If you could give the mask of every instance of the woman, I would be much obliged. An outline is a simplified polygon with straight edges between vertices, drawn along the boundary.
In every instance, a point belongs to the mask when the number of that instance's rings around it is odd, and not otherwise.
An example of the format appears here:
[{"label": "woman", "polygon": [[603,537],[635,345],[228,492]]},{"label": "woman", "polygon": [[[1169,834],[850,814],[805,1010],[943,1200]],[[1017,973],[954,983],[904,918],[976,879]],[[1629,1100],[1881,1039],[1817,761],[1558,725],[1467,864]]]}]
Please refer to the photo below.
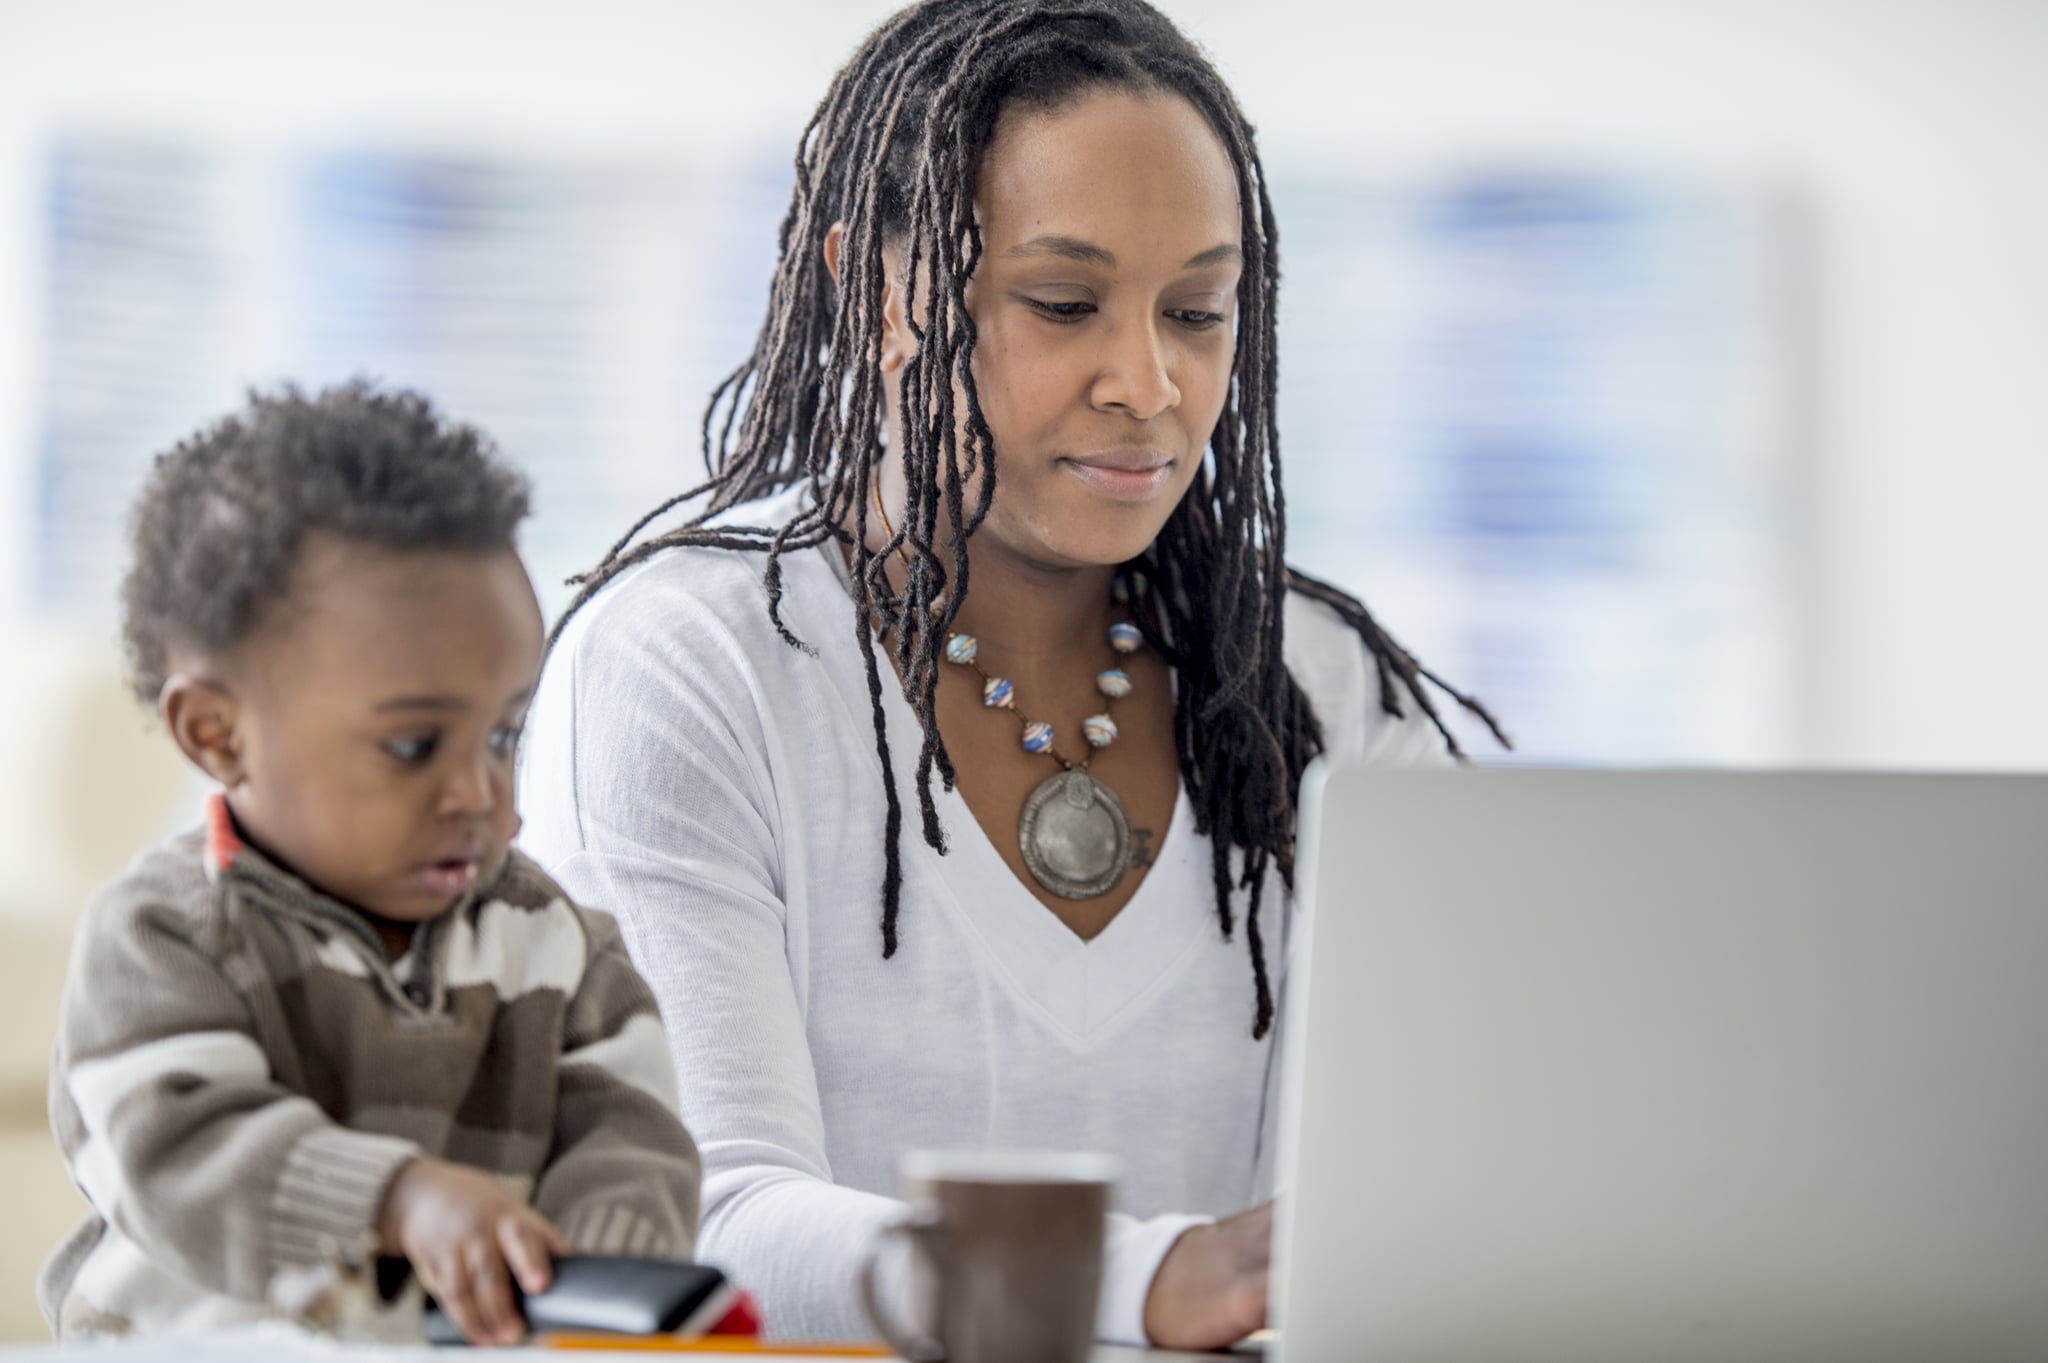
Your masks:
[{"label": "woman", "polygon": [[[1210,65],[1164,18],[1137,0],[935,0],[885,22],[842,69],[802,140],[767,320],[753,354],[715,395],[705,434],[713,475],[687,524],[635,544],[645,520],[594,571],[560,627],[524,753],[528,845],[577,896],[613,909],[661,1001],[706,1179],[700,1253],[758,1291],[776,1335],[865,1335],[853,1292],[855,1265],[878,1229],[897,1216],[895,1161],[907,1148],[985,1146],[1103,1149],[1122,1161],[1099,1327],[1105,1338],[1193,1347],[1223,1344],[1262,1323],[1270,1221],[1270,1101],[1299,775],[1317,753],[1421,763],[1456,754],[1414,664],[1350,597],[1286,570],[1274,409],[1274,226],[1249,128]],[[920,817],[904,835],[906,789]]]}]

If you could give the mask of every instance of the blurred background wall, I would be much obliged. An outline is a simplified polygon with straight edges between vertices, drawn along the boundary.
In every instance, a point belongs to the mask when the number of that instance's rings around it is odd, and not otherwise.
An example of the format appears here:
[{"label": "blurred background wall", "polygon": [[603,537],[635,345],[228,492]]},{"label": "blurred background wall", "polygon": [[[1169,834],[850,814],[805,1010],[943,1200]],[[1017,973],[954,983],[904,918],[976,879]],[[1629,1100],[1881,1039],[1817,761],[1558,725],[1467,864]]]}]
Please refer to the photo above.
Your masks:
[{"label": "blurred background wall", "polygon": [[[2048,5],[2015,0],[1683,4],[1484,0],[1334,6],[1320,0],[1170,0],[1166,7],[1212,53],[1260,131],[1283,231],[1283,413],[1297,560],[1358,590],[1424,658],[1493,699],[1534,755],[1562,760],[2046,767],[2048,484],[2048,160]],[[85,891],[189,811],[193,788],[120,691],[111,604],[122,509],[147,458],[260,383],[370,373],[425,387],[535,473],[540,509],[525,544],[544,583],[588,562],[632,511],[692,478],[701,397],[752,337],[795,135],[837,64],[887,5],[860,1],[288,4],[9,0],[0,13],[0,713],[0,1011],[0,1152],[23,1230],[0,1242],[0,1336],[36,1332],[27,1285],[49,1237],[77,1209],[40,1132],[41,1072],[70,918]]]}]

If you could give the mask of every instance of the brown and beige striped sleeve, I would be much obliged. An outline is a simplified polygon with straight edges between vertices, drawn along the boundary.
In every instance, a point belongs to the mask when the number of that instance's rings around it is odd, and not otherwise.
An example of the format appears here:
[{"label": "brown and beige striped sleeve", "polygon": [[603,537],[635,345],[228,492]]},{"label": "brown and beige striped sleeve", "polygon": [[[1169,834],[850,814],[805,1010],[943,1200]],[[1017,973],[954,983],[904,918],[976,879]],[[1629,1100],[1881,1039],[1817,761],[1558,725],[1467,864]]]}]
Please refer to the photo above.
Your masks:
[{"label": "brown and beige striped sleeve", "polygon": [[697,1149],[679,1117],[673,1064],[654,997],[628,956],[613,919],[600,911],[578,910],[590,941],[586,969],[565,1013],[558,1079],[554,1151],[535,1188],[534,1202],[582,1252],[689,1257],[698,1227],[701,1167]]},{"label": "brown and beige striped sleeve", "polygon": [[161,859],[107,888],[87,910],[74,951],[53,1068],[52,1117],[67,1162],[99,1217],[148,1256],[198,1288],[252,1301],[264,1300],[279,1272],[373,1249],[375,1215],[391,1176],[418,1148],[408,1141],[341,1128],[309,1098],[281,1086],[233,973],[242,957],[231,919],[196,865]]}]

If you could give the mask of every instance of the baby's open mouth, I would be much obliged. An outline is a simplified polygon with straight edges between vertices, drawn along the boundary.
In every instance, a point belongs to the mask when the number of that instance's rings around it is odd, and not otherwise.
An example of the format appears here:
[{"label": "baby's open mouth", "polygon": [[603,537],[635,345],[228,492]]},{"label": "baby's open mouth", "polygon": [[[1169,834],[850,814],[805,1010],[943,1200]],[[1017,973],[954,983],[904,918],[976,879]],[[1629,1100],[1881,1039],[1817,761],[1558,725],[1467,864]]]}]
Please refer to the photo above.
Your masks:
[{"label": "baby's open mouth", "polygon": [[462,857],[451,857],[428,863],[419,869],[416,876],[429,890],[437,894],[455,895],[465,890],[476,880],[479,869],[477,859]]}]

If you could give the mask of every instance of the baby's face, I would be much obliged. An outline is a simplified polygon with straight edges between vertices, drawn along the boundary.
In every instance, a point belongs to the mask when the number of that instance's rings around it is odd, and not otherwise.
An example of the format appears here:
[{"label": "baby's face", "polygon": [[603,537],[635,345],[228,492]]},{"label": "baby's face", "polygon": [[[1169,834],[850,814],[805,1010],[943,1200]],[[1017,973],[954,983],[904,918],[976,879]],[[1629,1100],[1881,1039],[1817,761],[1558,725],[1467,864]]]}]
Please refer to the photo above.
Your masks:
[{"label": "baby's face", "polygon": [[251,841],[321,891],[401,924],[431,919],[500,865],[518,823],[514,805],[514,748],[543,654],[543,624],[529,580],[514,552],[400,552],[319,536],[304,549],[279,618],[250,641],[242,657],[241,779],[227,794],[238,822]]}]

